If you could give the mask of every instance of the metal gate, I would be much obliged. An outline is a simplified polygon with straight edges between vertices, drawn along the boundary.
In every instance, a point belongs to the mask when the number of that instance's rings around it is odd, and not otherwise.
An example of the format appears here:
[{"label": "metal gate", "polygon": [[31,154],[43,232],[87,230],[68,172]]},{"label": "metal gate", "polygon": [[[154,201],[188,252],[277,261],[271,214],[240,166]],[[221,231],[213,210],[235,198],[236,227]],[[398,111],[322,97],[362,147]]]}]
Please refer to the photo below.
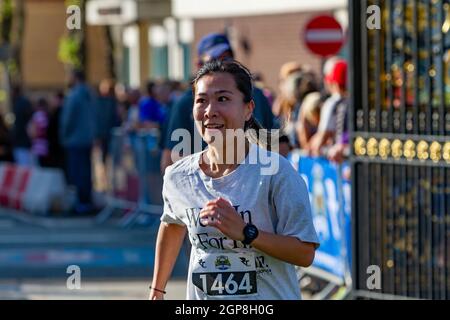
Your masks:
[{"label": "metal gate", "polygon": [[[351,127],[353,183],[352,211],[353,215],[353,286],[357,295],[376,298],[403,297],[430,299],[450,299],[450,0],[349,0],[351,50],[350,65]],[[381,287],[377,287],[376,276],[377,266],[381,271]],[[377,30],[377,18],[382,21]]]}]

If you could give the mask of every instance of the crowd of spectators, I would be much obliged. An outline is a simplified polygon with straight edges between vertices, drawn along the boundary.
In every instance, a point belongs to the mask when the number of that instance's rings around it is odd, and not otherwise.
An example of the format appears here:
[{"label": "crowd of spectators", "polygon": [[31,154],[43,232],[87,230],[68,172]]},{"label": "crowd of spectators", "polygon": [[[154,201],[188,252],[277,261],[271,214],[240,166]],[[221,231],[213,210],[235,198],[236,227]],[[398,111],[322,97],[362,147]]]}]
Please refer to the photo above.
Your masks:
[{"label": "crowd of spectators", "polygon": [[[67,92],[59,91],[47,96],[39,96],[32,99],[27,96],[19,85],[14,85],[11,92],[12,110],[14,121],[11,127],[6,125],[4,118],[0,115],[0,161],[14,162],[19,165],[57,168],[63,171],[69,184],[75,186],[77,191],[77,201],[74,211],[79,214],[96,212],[92,202],[92,153],[94,149],[101,152],[104,164],[110,153],[113,128],[118,127],[129,133],[145,130],[157,130],[159,138],[158,148],[161,152],[160,170],[162,175],[166,167],[183,154],[175,155],[171,152],[178,141],[172,140],[172,133],[177,129],[183,128],[194,134],[194,124],[192,116],[193,97],[189,83],[167,80],[149,81],[143,91],[120,84],[111,79],[101,81],[96,91],[88,85],[82,71],[73,71]],[[269,129],[280,129],[279,152],[285,157],[293,149],[301,149],[310,156],[321,156],[338,163],[343,161],[348,154],[347,119],[348,115],[347,88],[347,62],[341,58],[333,57],[324,64],[323,76],[317,74],[309,67],[294,61],[285,64],[280,68],[278,89],[273,90],[264,83],[263,73],[254,73],[254,85],[255,117],[262,127]],[[226,35],[214,33],[203,38],[198,45],[198,67],[210,59],[234,59],[234,53]]]}]

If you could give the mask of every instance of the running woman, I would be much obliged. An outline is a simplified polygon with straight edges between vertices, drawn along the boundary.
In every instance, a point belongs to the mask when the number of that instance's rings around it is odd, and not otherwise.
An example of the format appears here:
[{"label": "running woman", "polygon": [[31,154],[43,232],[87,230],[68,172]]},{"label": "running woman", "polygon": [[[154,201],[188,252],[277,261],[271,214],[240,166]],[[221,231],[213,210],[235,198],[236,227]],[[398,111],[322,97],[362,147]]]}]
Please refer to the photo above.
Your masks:
[{"label": "running woman", "polygon": [[[166,286],[187,231],[192,245],[187,282],[187,299],[300,299],[301,295],[295,272],[295,266],[309,267],[313,261],[318,240],[312,221],[309,199],[305,183],[289,162],[278,154],[267,151],[251,141],[260,127],[253,117],[252,82],[250,72],[238,62],[213,60],[207,63],[199,70],[193,83],[194,103],[193,114],[197,129],[208,146],[206,150],[184,158],[170,166],[165,172],[163,189],[164,209],[157,239],[153,280],[150,289],[150,299],[163,299]],[[264,170],[268,159],[277,163],[277,167],[268,174]],[[244,139],[239,139],[239,134],[231,138],[226,134],[244,132]],[[232,161],[225,161],[230,152]]]}]

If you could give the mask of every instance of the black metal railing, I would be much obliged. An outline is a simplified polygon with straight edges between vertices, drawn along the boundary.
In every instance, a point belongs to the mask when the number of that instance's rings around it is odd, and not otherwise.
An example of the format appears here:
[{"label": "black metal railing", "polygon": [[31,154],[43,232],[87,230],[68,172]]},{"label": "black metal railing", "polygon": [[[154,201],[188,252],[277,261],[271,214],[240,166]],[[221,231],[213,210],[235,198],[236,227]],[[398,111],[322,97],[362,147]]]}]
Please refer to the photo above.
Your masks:
[{"label": "black metal railing", "polygon": [[[353,222],[354,254],[353,277],[355,293],[371,297],[386,297],[390,296],[432,299],[450,299],[450,4],[448,0],[350,0],[349,4],[351,48],[350,70],[351,124],[353,183]],[[372,290],[367,287],[367,268],[372,265],[380,266],[382,281],[381,288]],[[380,7],[381,29],[369,29],[366,24],[367,8],[372,5]]]}]

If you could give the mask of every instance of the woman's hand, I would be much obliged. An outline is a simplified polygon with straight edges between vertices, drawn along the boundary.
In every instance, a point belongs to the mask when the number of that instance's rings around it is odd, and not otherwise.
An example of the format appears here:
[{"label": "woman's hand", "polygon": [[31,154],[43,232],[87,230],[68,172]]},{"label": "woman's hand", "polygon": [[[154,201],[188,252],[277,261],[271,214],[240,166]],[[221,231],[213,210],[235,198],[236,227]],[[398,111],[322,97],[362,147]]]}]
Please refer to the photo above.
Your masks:
[{"label": "woman's hand", "polygon": [[345,145],[343,144],[334,144],[328,151],[327,156],[330,161],[337,163],[342,163],[344,160],[344,153]]},{"label": "woman's hand", "polygon": [[212,226],[216,228],[229,238],[233,240],[240,241],[244,240],[243,230],[246,224],[241,216],[228,201],[222,198],[219,198],[214,200],[207,202],[205,207],[201,210],[200,214],[200,218],[203,224],[208,226]]},{"label": "woman's hand", "polygon": [[[314,259],[315,251],[315,244],[304,242],[295,237],[275,234],[270,233],[260,230],[257,238],[252,242],[251,246],[277,259],[296,265],[304,267],[310,266]],[[220,198],[219,199],[208,201],[200,213],[200,218],[203,225],[213,226],[219,230],[229,238],[233,240],[240,241],[244,240],[243,230],[246,224],[239,213],[235,210],[227,200]]]},{"label": "woman's hand", "polygon": [[159,292],[155,290],[151,289],[150,293],[149,300],[164,300],[164,294],[161,292]]},{"label": "woman's hand", "polygon": [[156,243],[155,256],[154,269],[149,298],[151,300],[162,300],[164,297],[164,291],[171,274],[184,239],[186,232],[186,227],[180,225],[161,222],[159,229]]}]

